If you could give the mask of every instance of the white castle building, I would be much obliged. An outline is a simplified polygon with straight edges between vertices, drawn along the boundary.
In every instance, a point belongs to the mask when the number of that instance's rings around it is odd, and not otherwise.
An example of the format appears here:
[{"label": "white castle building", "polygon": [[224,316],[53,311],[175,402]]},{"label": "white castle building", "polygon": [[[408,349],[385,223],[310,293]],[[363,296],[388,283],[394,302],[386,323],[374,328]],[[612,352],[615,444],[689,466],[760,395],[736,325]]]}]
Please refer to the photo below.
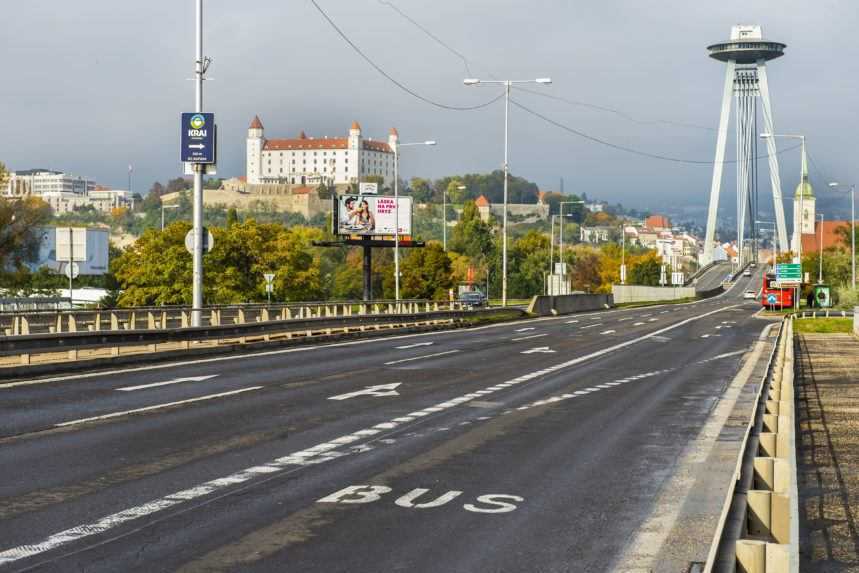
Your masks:
[{"label": "white castle building", "polygon": [[391,128],[387,142],[363,138],[359,122],[353,122],[347,138],[308,138],[303,131],[294,139],[265,139],[263,124],[256,115],[248,128],[246,166],[247,184],[271,184],[316,185],[323,183],[330,185],[356,183],[368,176],[382,176],[385,186],[393,186],[394,174],[394,150],[398,141],[397,129]]}]

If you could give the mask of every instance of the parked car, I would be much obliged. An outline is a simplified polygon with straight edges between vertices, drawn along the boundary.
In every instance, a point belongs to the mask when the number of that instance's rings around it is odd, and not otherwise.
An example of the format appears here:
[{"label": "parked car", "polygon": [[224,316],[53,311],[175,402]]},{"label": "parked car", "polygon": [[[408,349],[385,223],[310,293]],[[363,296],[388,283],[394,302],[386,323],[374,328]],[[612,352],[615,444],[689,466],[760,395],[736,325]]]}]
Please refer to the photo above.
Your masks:
[{"label": "parked car", "polygon": [[482,292],[478,291],[464,292],[460,296],[459,301],[464,305],[471,308],[478,308],[486,306],[486,298]]},{"label": "parked car", "polygon": [[753,290],[746,290],[743,295],[744,300],[745,299],[755,299],[757,295],[757,293]]}]

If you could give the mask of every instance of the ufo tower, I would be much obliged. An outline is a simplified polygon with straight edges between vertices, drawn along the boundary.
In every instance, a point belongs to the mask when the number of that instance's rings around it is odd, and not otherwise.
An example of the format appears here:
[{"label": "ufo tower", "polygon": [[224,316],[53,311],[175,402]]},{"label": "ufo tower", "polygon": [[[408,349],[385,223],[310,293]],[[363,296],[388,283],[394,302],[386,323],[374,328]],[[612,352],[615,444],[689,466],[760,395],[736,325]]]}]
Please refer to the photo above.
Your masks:
[{"label": "ufo tower", "polygon": [[[775,133],[766,69],[766,62],[782,56],[787,45],[763,39],[760,26],[738,25],[732,27],[730,40],[708,46],[709,56],[726,64],[726,70],[711,189],[703,259],[704,264],[712,263],[718,209],[732,101],[735,101],[737,200],[737,248],[741,265],[749,259],[744,248],[747,225],[749,232],[748,237],[756,237],[757,199],[757,181],[758,103],[760,99],[764,133]],[[777,250],[789,251],[782,196],[777,153],[774,138],[768,137],[766,141],[777,231]]]}]

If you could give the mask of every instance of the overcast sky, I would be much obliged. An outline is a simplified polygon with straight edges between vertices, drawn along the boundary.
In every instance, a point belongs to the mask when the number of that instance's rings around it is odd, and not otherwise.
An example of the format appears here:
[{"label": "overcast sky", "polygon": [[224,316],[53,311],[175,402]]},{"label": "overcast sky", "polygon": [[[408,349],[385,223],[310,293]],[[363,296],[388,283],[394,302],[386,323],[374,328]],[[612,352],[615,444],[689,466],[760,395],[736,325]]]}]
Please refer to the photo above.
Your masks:
[{"label": "overcast sky", "polygon": [[[498,86],[464,87],[461,79],[470,75],[522,79],[550,76],[555,83],[531,89],[579,102],[618,109],[635,119],[524,93],[514,93],[516,100],[562,123],[608,141],[656,153],[697,160],[713,160],[724,65],[707,57],[706,45],[727,39],[733,23],[760,23],[766,38],[787,43],[786,56],[768,65],[776,131],[806,133],[811,155],[826,178],[856,179],[859,67],[857,35],[859,13],[854,0],[722,0],[718,2],[679,0],[434,0],[393,0],[393,4],[469,60],[470,74],[462,60],[430,38],[388,5],[376,0],[317,0],[345,33],[386,71],[422,96],[450,105],[475,105],[500,94]],[[154,182],[182,174],[178,157],[179,113],[193,110],[193,0],[149,0],[142,2],[44,0],[5,3],[0,48],[0,159],[12,169],[51,167],[95,178],[99,183],[125,189],[128,163],[135,165],[135,190],[144,191]],[[361,122],[365,137],[383,138],[396,125],[403,142],[436,139],[438,147],[402,150],[402,174],[432,177],[500,168],[503,158],[503,103],[477,111],[445,111],[406,94],[375,71],[342,40],[307,0],[205,0],[205,53],[214,59],[206,86],[205,110],[216,113],[220,132],[219,175],[244,175],[245,130],[255,113],[261,115],[268,137],[291,137],[304,129],[309,136],[343,136],[354,119]],[[633,156],[571,135],[515,108],[511,110],[511,170],[555,191],[562,176],[567,190],[655,210],[668,203],[706,203],[712,168],[664,162]],[[797,184],[798,151],[781,156],[786,195]],[[724,195],[733,194],[735,175],[727,168]],[[817,188],[824,182],[812,171]]]}]

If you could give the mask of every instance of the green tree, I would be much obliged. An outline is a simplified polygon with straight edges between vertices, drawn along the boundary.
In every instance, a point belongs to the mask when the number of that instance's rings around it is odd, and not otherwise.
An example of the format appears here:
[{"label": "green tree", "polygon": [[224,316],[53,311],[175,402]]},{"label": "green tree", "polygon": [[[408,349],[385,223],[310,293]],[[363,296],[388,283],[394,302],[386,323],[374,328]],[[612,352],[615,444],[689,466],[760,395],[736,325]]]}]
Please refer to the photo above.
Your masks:
[{"label": "green tree", "polygon": [[544,275],[548,272],[549,262],[549,238],[544,234],[533,229],[514,242],[510,250],[508,264],[508,296],[515,298],[527,298],[543,293]]},{"label": "green tree", "polygon": [[429,244],[424,248],[414,249],[404,258],[400,266],[402,275],[401,284],[401,295],[405,298],[413,298],[442,300],[448,298],[448,291],[453,285],[451,260],[440,244],[434,242]]},{"label": "green tree", "polygon": [[409,186],[411,190],[411,194],[416,203],[430,203],[434,201],[434,197],[433,190],[429,181],[425,179],[417,177],[411,179]]},{"label": "green tree", "polygon": [[226,225],[228,228],[239,222],[238,212],[237,212],[236,208],[232,207],[227,210],[226,217]]},{"label": "green tree", "polygon": [[19,267],[25,263],[34,260],[38,253],[40,238],[38,227],[47,223],[51,217],[51,211],[47,203],[36,197],[28,197],[19,199],[9,200],[0,197],[0,271],[8,266]]},{"label": "green tree", "polygon": [[464,204],[461,218],[453,230],[450,245],[452,250],[466,255],[474,259],[491,252],[493,247],[492,228],[480,218],[480,213],[472,200]]},{"label": "green tree", "polygon": [[656,252],[651,251],[644,255],[631,265],[629,276],[629,283],[635,285],[658,286],[661,272],[662,261]]}]

